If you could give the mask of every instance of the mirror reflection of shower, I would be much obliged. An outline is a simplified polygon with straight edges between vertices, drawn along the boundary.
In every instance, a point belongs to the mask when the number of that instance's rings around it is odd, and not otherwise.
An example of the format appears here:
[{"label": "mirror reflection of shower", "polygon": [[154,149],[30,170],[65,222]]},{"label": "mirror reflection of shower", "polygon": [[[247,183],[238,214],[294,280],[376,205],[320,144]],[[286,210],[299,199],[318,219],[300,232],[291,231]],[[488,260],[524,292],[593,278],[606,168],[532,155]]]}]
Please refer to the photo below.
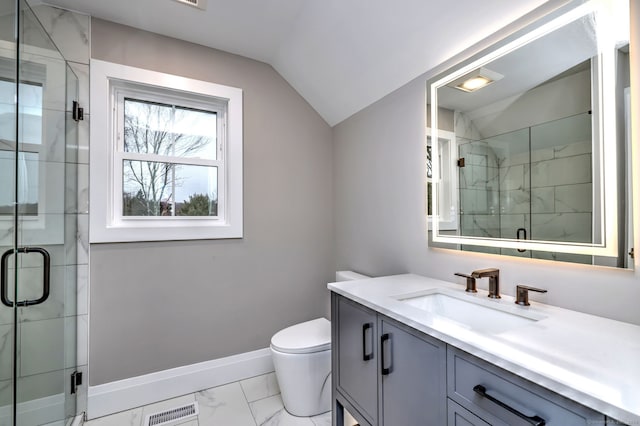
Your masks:
[{"label": "mirror reflection of shower", "polygon": [[[484,139],[457,137],[458,154],[464,167],[458,166],[458,185],[460,235],[495,238],[582,242],[589,243],[595,240],[592,229],[594,189],[592,170],[592,145],[591,141],[592,123],[590,111]],[[463,246],[464,250],[514,255],[524,257],[549,258],[549,253],[477,246]],[[591,263],[591,256],[564,254],[562,259],[583,263]],[[457,123],[465,123],[464,118],[460,115]]]}]

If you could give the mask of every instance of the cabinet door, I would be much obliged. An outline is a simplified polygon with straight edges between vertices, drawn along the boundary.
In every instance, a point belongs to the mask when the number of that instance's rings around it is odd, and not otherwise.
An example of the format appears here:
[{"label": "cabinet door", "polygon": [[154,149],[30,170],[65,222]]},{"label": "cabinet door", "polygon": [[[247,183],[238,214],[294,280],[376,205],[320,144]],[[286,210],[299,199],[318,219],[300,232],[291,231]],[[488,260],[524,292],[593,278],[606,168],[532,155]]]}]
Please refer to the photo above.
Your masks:
[{"label": "cabinet door", "polygon": [[389,426],[446,425],[446,345],[438,340],[419,334],[385,318],[381,320],[380,361],[380,369],[382,388],[381,416],[383,420],[382,424]]},{"label": "cabinet door", "polygon": [[338,316],[333,318],[334,332],[334,362],[335,376],[337,380],[336,387],[340,392],[369,423],[377,425],[377,400],[378,396],[377,379],[377,371],[378,351],[376,345],[377,328],[375,312],[339,296],[335,296],[333,300],[336,305],[333,312]]},{"label": "cabinet door", "polygon": [[478,417],[454,402],[449,399],[447,401],[448,406],[447,425],[450,426],[490,426],[490,424],[484,421]]}]

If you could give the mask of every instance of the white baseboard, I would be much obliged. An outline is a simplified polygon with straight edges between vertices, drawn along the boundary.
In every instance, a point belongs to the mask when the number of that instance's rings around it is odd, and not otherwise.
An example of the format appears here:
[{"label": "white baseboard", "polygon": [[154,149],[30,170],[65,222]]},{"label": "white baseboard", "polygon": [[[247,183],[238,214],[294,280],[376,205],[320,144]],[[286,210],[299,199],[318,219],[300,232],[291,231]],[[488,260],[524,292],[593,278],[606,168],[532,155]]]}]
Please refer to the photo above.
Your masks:
[{"label": "white baseboard", "polygon": [[274,371],[271,355],[269,348],[258,350],[219,359],[180,367],[95,386],[88,386],[87,418],[92,419],[171,398],[245,379]]}]

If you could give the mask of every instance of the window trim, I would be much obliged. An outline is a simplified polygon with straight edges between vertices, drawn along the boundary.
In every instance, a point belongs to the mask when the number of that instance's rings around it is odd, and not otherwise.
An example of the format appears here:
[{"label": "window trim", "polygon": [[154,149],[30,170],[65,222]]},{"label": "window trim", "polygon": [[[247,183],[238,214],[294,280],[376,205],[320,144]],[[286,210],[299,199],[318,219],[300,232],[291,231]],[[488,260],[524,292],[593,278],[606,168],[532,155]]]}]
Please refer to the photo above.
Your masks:
[{"label": "window trim", "polygon": [[[90,168],[91,173],[90,190],[90,243],[238,238],[243,237],[242,129],[243,93],[241,89],[188,78],[92,59],[90,66],[91,75]],[[121,204],[113,200],[122,197],[121,176],[117,176],[115,162],[123,159],[118,149],[117,135],[122,124],[117,114],[117,103],[123,91],[129,93],[140,92],[144,99],[154,98],[169,100],[181,106],[190,106],[211,110],[212,106],[226,104],[226,112],[217,135],[227,137],[217,142],[218,146],[223,145],[222,154],[218,151],[225,170],[218,170],[218,185],[224,195],[223,201],[218,194],[218,217],[127,217],[122,215]]]}]

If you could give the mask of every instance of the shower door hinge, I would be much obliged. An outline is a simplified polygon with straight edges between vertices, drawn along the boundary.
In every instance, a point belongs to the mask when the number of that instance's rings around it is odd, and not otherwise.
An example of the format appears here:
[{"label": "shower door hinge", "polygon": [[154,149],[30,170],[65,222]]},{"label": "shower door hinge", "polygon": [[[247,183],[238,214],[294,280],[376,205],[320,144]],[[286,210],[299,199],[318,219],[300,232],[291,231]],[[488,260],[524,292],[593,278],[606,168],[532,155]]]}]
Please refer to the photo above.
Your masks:
[{"label": "shower door hinge", "polygon": [[74,100],[73,102],[72,115],[73,118],[76,122],[84,120],[84,117],[83,108],[80,107],[79,102]]},{"label": "shower door hinge", "polygon": [[71,384],[70,391],[71,394],[75,394],[78,386],[82,385],[82,376],[83,376],[82,372],[74,371],[70,376],[71,380]]}]

